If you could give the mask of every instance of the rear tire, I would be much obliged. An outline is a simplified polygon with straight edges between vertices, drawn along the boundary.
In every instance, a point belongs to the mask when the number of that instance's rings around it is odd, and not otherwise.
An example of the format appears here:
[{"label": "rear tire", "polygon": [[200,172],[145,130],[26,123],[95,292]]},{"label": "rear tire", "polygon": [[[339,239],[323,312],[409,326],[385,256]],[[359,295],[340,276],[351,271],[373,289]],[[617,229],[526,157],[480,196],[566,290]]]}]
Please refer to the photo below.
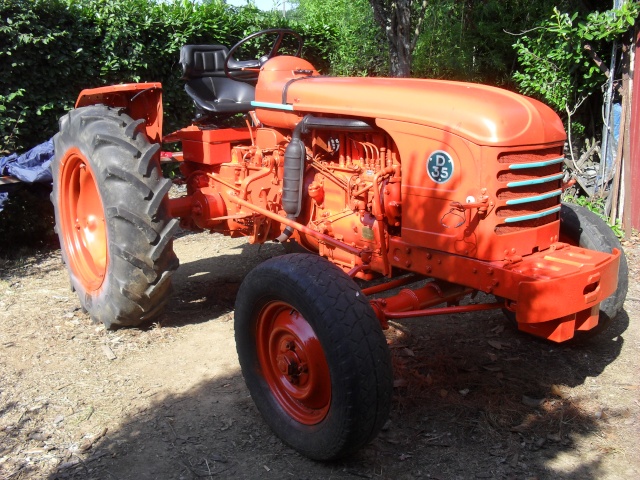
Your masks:
[{"label": "rear tire", "polygon": [[136,121],[117,110],[101,105],[95,105],[74,110],[60,119],[60,131],[54,138],[56,156],[52,164],[53,182],[52,201],[54,205],[57,231],[60,240],[62,256],[70,274],[72,286],[78,294],[82,306],[96,322],[101,322],[108,328],[138,325],[153,318],[160,313],[171,290],[171,274],[179,265],[173,250],[173,235],[179,222],[169,216],[165,197],[172,183],[162,177],[159,161],[159,145],[151,144],[140,130],[141,120]]},{"label": "rear tire", "polygon": [[236,301],[235,322],[236,343],[243,375],[254,402],[266,422],[283,441],[305,456],[318,460],[333,460],[353,453],[375,437],[389,416],[392,391],[392,374],[390,354],[379,323],[370,305],[353,280],[325,259],[312,254],[291,254],[266,261],[249,273],[241,285]]}]

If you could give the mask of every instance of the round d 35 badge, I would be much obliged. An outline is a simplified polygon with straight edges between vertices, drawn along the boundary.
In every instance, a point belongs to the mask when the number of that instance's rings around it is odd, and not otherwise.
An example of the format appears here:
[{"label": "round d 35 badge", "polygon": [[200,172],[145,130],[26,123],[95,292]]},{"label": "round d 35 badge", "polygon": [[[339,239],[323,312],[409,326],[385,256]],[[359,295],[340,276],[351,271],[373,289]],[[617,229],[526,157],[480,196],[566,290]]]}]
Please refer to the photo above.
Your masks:
[{"label": "round d 35 badge", "polygon": [[454,170],[454,163],[450,154],[444,151],[438,150],[430,154],[427,160],[426,167],[429,177],[435,182],[441,184],[445,183],[452,178]]}]

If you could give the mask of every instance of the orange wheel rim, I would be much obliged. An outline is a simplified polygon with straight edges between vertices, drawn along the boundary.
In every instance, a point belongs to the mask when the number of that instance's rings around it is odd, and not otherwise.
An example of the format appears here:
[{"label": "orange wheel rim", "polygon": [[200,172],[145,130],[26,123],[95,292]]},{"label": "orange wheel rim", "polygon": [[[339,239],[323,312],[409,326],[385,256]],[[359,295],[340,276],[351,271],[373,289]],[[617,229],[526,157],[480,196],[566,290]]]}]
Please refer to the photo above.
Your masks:
[{"label": "orange wheel rim", "polygon": [[285,412],[296,421],[306,425],[315,425],[324,419],[329,409],[331,401],[331,381],[329,369],[321,344],[314,331],[302,315],[286,303],[275,301],[267,304],[260,312],[257,327],[257,353],[261,371],[271,391]]},{"label": "orange wheel rim", "polygon": [[61,162],[59,198],[60,224],[63,247],[66,251],[69,267],[79,280],[87,291],[95,291],[101,287],[105,277],[107,268],[107,238],[103,204],[98,189],[94,174],[84,155],[76,149],[70,149]]}]

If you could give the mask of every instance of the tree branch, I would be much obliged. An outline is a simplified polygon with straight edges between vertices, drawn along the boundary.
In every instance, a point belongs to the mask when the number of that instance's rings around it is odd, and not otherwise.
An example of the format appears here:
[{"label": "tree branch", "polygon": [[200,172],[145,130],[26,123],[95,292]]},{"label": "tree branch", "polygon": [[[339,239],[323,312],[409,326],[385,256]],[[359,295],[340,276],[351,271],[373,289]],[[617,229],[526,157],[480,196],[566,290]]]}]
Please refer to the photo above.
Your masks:
[{"label": "tree branch", "polygon": [[592,59],[603,73],[604,73],[607,78],[610,78],[610,71],[608,67],[604,63],[602,60],[593,49],[591,45],[585,43],[584,48]]},{"label": "tree branch", "polygon": [[411,51],[415,50],[419,38],[425,14],[427,7],[427,0],[423,0],[419,15],[417,24],[415,29],[415,33],[413,39],[411,43]]},{"label": "tree branch", "polygon": [[373,10],[375,20],[380,26],[383,30],[386,26],[387,13],[384,8],[383,2],[374,0],[370,0],[369,2]]},{"label": "tree branch", "polygon": [[542,29],[545,29],[545,27],[536,27],[529,29],[519,33],[514,33],[510,32],[505,29],[503,29],[503,32],[509,35],[516,36],[521,36],[525,35],[530,32]]},{"label": "tree branch", "polygon": [[384,0],[368,0],[373,10],[374,18],[379,25],[383,30],[389,42],[392,42],[394,37],[393,31],[392,18],[392,12],[389,12]]}]

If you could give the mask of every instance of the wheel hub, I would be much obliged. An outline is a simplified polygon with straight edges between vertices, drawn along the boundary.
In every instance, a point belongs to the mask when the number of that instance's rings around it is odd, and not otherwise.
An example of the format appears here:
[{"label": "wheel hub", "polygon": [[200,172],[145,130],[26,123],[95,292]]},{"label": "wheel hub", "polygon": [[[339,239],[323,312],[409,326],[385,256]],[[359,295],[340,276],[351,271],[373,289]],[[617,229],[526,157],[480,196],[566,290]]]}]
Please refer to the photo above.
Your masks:
[{"label": "wheel hub", "polygon": [[281,347],[281,353],[276,358],[276,363],[281,373],[286,376],[291,384],[300,384],[301,376],[307,372],[307,364],[301,360],[295,351],[295,344],[291,341],[287,340],[282,342]]},{"label": "wheel hub", "polygon": [[63,246],[65,250],[70,269],[86,291],[96,291],[101,287],[105,277],[107,268],[107,231],[102,201],[94,174],[82,153],[77,149],[69,149],[62,160],[59,181],[59,200],[60,204],[59,227],[64,238]]},{"label": "wheel hub", "polygon": [[331,380],[328,365],[320,342],[310,325],[295,309],[283,302],[271,302],[261,312],[258,320],[257,343],[258,357],[262,372],[276,400],[289,415],[300,423],[311,425],[319,423],[327,414],[331,401]]}]

